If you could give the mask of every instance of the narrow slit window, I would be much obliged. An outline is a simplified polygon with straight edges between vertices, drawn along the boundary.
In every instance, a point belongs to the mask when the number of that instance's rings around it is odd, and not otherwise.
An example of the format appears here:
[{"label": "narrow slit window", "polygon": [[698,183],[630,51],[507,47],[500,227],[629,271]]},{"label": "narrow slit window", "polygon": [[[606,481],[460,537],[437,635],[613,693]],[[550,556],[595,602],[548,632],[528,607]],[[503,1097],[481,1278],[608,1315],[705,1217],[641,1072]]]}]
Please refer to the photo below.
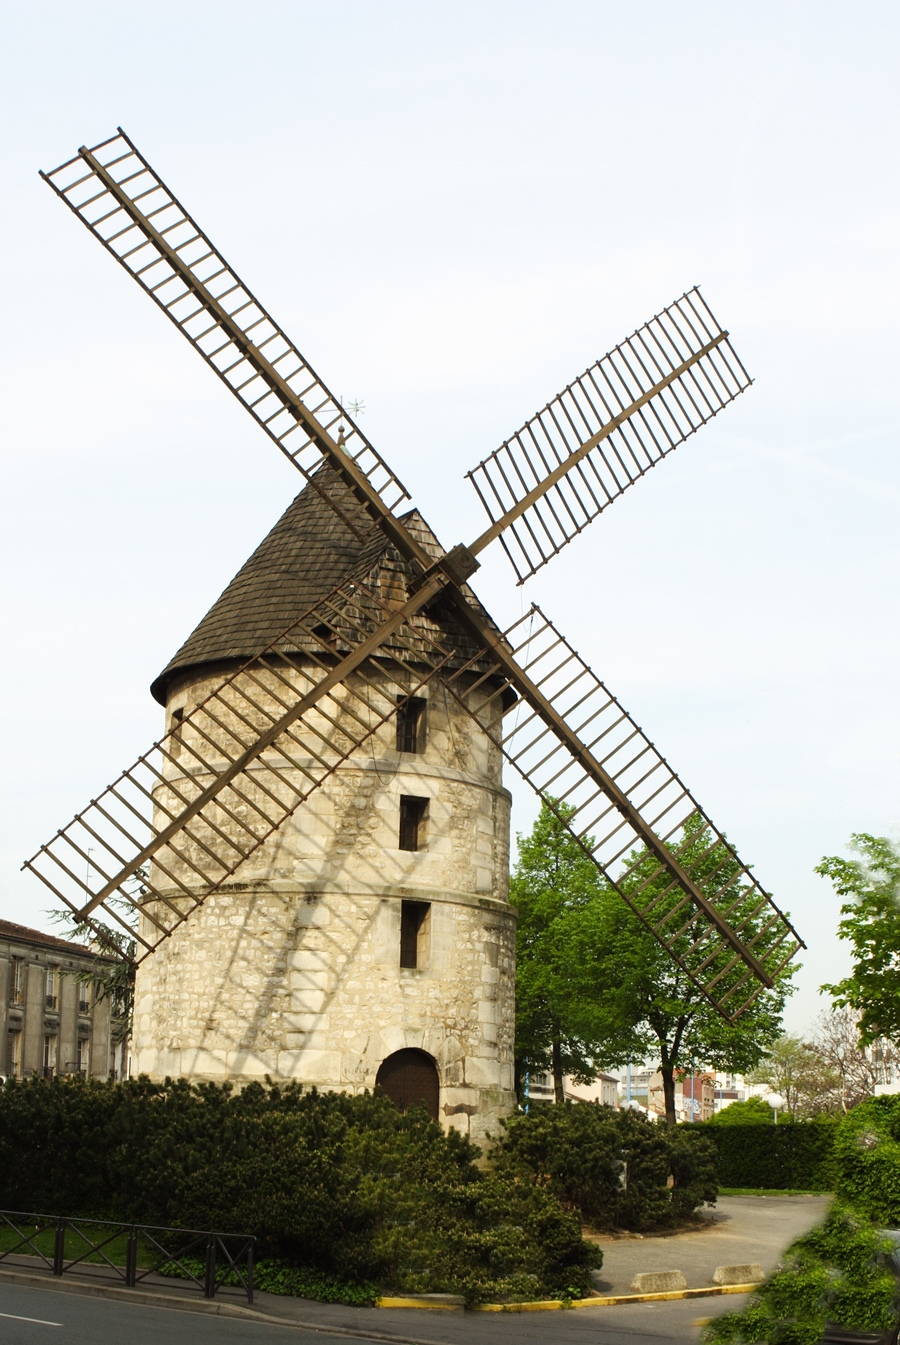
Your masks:
[{"label": "narrow slit window", "polygon": [[401,908],[400,968],[416,969],[424,966],[427,961],[427,938],[430,903],[402,900]]},{"label": "narrow slit window", "polygon": [[184,716],[184,707],[179,707],[172,710],[171,741],[170,748],[172,757],[176,757],[180,756],[182,745],[182,727]]},{"label": "narrow slit window", "polygon": [[423,847],[424,831],[424,821],[429,799],[413,796],[400,796],[399,848],[408,851],[417,851]]},{"label": "narrow slit window", "polygon": [[397,734],[396,747],[399,752],[412,753],[422,753],[425,745],[426,709],[427,702],[425,698],[410,696],[398,696],[396,722]]}]

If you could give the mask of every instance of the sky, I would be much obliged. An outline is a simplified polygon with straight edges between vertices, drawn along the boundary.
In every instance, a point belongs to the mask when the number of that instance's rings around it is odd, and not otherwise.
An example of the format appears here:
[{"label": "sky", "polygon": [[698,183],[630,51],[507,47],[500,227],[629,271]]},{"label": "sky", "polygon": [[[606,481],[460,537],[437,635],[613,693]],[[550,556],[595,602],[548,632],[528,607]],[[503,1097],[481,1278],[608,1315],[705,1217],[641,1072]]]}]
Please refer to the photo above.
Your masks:
[{"label": "sky", "polygon": [[[0,917],[47,929],[49,896],[19,865],[162,733],[162,717],[147,687],[292,498],[300,478],[148,300],[37,177],[122,126],[338,396],[365,404],[360,423],[448,547],[480,533],[484,517],[464,474],[595,359],[696,282],[756,382],[743,396],[651,473],[522,589],[500,551],[488,553],[473,586],[503,625],[537,601],[627,707],[792,918],[808,944],[785,1023],[803,1033],[827,1004],[817,987],[849,971],[848,950],[835,938],[840,902],[813,868],[823,855],[844,853],[852,832],[900,835],[898,355],[898,6],[886,3],[634,3],[405,3],[160,0],[152,9],[103,3],[6,4],[0,10],[5,320],[2,325],[2,686],[7,708],[0,816]],[[514,825],[530,828],[536,804],[516,785]]]}]

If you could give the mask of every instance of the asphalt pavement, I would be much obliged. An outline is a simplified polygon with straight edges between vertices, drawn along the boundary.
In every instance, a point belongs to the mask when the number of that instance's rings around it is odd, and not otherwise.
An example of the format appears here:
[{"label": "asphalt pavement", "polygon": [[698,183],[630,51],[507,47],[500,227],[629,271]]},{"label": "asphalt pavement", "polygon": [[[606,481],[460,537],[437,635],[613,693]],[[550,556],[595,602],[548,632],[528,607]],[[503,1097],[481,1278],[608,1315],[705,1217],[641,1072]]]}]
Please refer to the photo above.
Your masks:
[{"label": "asphalt pavement", "polygon": [[[211,1306],[192,1295],[193,1311],[173,1307],[173,1281],[146,1286],[149,1298],[166,1295],[170,1306],[126,1299],[130,1291],[119,1288],[117,1298],[96,1296],[98,1267],[80,1283],[63,1279],[41,1287],[14,1283],[0,1277],[0,1342],[4,1345],[54,1345],[143,1345],[152,1341],[183,1345],[254,1345],[285,1340],[298,1343],[363,1340],[418,1345],[587,1345],[588,1340],[610,1345],[664,1342],[681,1345],[697,1342],[700,1319],[739,1309],[747,1296],[737,1295],[546,1312],[476,1313],[419,1309],[364,1309],[257,1293],[253,1310],[234,1305],[238,1316],[214,1315]],[[709,1287],[717,1265],[757,1262],[768,1272],[789,1242],[821,1219],[829,1202],[827,1197],[723,1197],[702,1229],[663,1237],[625,1238],[603,1242],[604,1266],[596,1275],[597,1289],[607,1293],[627,1293],[634,1274],[642,1271],[682,1270],[690,1287]]]},{"label": "asphalt pavement", "polygon": [[552,1345],[638,1345],[642,1342],[688,1345],[698,1339],[697,1317],[734,1308],[743,1299],[736,1297],[542,1313],[484,1314],[414,1310],[338,1309],[331,1322],[285,1322],[284,1327],[264,1322],[167,1309],[63,1292],[0,1283],[0,1340],[5,1345],[277,1345],[326,1345],[330,1342],[376,1341],[399,1345]]},{"label": "asphalt pavement", "polygon": [[770,1271],[787,1245],[822,1219],[830,1202],[830,1196],[743,1197],[720,1197],[716,1205],[703,1210],[705,1225],[698,1230],[663,1236],[627,1237],[600,1241],[605,1265],[594,1276],[595,1286],[601,1293],[614,1294],[627,1293],[634,1275],[641,1272],[680,1270],[684,1273],[689,1287],[710,1286],[716,1267],[728,1264],[759,1263],[766,1274]]}]

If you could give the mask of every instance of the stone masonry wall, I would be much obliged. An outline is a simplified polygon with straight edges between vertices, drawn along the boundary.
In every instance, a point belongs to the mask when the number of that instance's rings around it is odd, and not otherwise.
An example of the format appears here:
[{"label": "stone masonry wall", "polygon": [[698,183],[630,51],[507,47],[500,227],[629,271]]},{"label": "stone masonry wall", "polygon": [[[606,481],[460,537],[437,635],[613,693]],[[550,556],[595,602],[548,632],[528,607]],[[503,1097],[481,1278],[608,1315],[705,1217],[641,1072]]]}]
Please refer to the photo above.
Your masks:
[{"label": "stone masonry wall", "polygon": [[[513,1104],[514,916],[508,904],[509,796],[500,783],[500,754],[436,679],[427,690],[427,741],[422,754],[399,753],[392,720],[330,777],[291,818],[140,967],[136,992],[134,1069],[160,1079],[167,1075],[242,1081],[269,1076],[350,1091],[370,1090],[384,1058],[403,1047],[419,1047],[434,1058],[440,1076],[441,1121],[480,1139]],[[403,900],[430,903],[416,968],[400,967],[400,921]],[[420,850],[398,848],[401,794],[429,799]],[[212,688],[208,679],[175,689],[167,711],[190,708]],[[392,698],[408,689],[384,671],[384,694]]]}]

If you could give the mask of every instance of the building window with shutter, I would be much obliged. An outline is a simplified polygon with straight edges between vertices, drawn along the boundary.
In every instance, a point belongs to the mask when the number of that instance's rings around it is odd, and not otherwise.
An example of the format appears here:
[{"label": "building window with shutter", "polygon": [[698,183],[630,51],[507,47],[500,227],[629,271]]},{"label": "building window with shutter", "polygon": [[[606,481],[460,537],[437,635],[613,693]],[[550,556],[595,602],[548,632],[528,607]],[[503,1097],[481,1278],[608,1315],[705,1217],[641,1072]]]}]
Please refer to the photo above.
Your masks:
[{"label": "building window with shutter", "polygon": [[400,967],[410,969],[421,968],[427,964],[430,903],[402,900],[401,908]]},{"label": "building window with shutter", "polygon": [[90,1039],[86,1037],[79,1037],[77,1041],[76,1050],[76,1068],[79,1073],[86,1076],[90,1071]]},{"label": "building window with shutter", "polygon": [[81,978],[78,982],[78,1011],[82,1014],[86,1014],[90,1011],[91,999],[91,982],[89,978]]},{"label": "building window with shutter", "polygon": [[53,1076],[57,1071],[58,1053],[58,1038],[56,1034],[45,1034],[43,1048],[43,1075],[48,1078]]},{"label": "building window with shutter", "polygon": [[21,1072],[21,1031],[10,1029],[8,1033],[7,1064],[7,1075],[15,1077],[19,1076]]},{"label": "building window with shutter", "polygon": [[426,720],[426,708],[427,702],[424,698],[411,696],[397,696],[396,730],[397,728],[396,747],[399,752],[410,753],[423,753],[425,744]]},{"label": "building window with shutter", "polygon": [[11,970],[10,999],[11,1004],[20,1005],[24,1003],[25,993],[25,959],[13,956]]},{"label": "building window with shutter", "polygon": [[427,798],[403,795],[400,799],[399,848],[408,851],[416,851],[423,848],[424,840],[424,825],[428,802]]},{"label": "building window with shutter", "polygon": [[58,968],[51,966],[47,968],[45,980],[45,1000],[46,1008],[52,1010],[57,1010],[58,1006],[58,987],[59,975]]}]

